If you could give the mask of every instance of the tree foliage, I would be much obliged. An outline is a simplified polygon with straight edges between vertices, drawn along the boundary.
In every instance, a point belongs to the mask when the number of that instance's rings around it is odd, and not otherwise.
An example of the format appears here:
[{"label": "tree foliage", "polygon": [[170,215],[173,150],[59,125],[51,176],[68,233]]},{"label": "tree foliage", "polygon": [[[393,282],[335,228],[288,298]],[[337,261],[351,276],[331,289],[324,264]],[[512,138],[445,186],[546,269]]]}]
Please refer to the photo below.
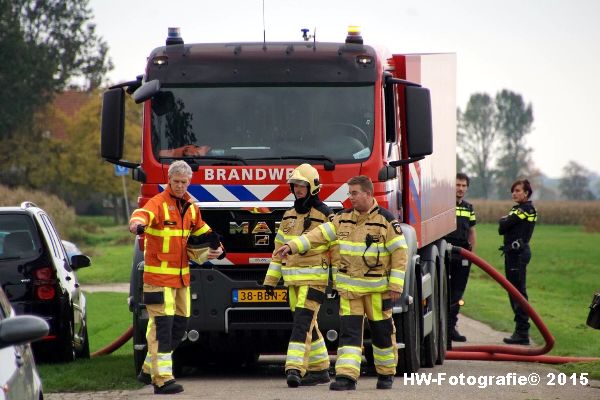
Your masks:
[{"label": "tree foliage", "polygon": [[26,132],[32,122],[33,115],[51,101],[54,94],[63,89],[75,78],[84,78],[88,89],[97,87],[101,84],[104,74],[113,67],[107,56],[108,46],[95,32],[95,26],[91,21],[92,15],[87,0],[0,0],[0,60],[0,85],[3,89],[3,94],[0,98],[0,138],[11,136],[15,131]]},{"label": "tree foliage", "polygon": [[502,198],[508,196],[506,187],[510,187],[512,182],[519,177],[524,176],[534,169],[530,157],[531,149],[526,146],[525,137],[531,130],[533,119],[533,113],[531,104],[525,104],[521,95],[505,89],[496,94],[495,99],[485,93],[474,93],[469,99],[464,114],[459,108],[457,112],[458,126],[458,140],[459,156],[465,165],[465,171],[471,175],[472,181],[470,191],[472,197],[490,198],[500,194]]},{"label": "tree foliage", "polygon": [[562,197],[569,200],[594,200],[595,196],[590,189],[590,180],[591,172],[575,161],[570,161],[563,169],[563,174],[560,180],[559,186]]},{"label": "tree foliage", "polygon": [[487,93],[474,93],[470,98],[464,113],[458,108],[458,144],[460,151],[460,156],[468,170],[475,178],[471,186],[472,196],[487,198],[490,196],[494,173],[491,166],[492,156],[494,149],[496,132],[494,128],[494,120],[496,113],[493,100]]},{"label": "tree foliage", "polygon": [[[78,200],[92,199],[101,193],[122,196],[122,181],[114,176],[114,166],[103,161],[100,156],[100,134],[101,94],[98,89],[92,93],[89,100],[80,110],[74,118],[70,119],[52,106],[36,116],[32,128],[24,135],[16,135],[1,142],[1,147],[12,150],[0,153],[0,180],[10,186],[23,186],[55,194],[71,204]],[[140,132],[141,106],[128,99],[125,121],[125,156],[131,159],[139,159],[141,138]],[[61,119],[66,123],[68,138],[58,139],[46,135],[47,124],[51,117]],[[129,196],[134,196],[140,189],[134,185],[129,185]]]},{"label": "tree foliage", "polygon": [[514,181],[529,174],[530,155],[531,149],[525,144],[525,136],[530,133],[533,120],[533,112],[531,103],[525,104],[521,95],[505,89],[496,94],[495,101],[496,110],[495,121],[495,129],[497,130],[501,144],[498,149],[499,156],[496,164],[497,178],[497,185],[502,188],[510,187]]}]

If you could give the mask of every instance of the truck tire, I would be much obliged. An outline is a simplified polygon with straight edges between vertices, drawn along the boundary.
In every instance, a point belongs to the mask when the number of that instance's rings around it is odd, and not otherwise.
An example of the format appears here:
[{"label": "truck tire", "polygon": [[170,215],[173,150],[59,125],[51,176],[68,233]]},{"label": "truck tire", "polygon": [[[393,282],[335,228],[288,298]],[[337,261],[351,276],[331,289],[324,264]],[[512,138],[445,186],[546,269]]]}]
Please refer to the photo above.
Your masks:
[{"label": "truck tire", "polygon": [[408,311],[392,315],[396,329],[396,339],[398,343],[404,343],[404,348],[398,350],[398,357],[397,376],[401,376],[405,373],[413,373],[418,371],[420,367],[420,336],[421,338],[420,325],[421,312],[419,295],[416,286],[416,280],[420,280],[420,274],[415,274],[416,278],[409,280],[409,295],[413,298],[413,302],[408,307]]},{"label": "truck tire", "polygon": [[438,275],[439,279],[438,281],[439,291],[438,301],[439,307],[439,318],[438,341],[438,356],[436,362],[437,365],[442,365],[444,362],[448,345],[448,306],[449,302],[448,295],[448,286],[447,273],[445,265],[444,258],[440,257],[440,262]]},{"label": "truck tire", "polygon": [[424,338],[423,343],[421,361],[423,367],[430,368],[434,367],[438,356],[438,343],[439,321],[439,311],[438,307],[439,289],[437,275],[435,267],[435,261],[427,261],[425,265],[429,264],[429,268],[427,269],[431,275],[431,283],[433,290],[430,298],[427,302],[429,308],[432,314],[432,331]]}]

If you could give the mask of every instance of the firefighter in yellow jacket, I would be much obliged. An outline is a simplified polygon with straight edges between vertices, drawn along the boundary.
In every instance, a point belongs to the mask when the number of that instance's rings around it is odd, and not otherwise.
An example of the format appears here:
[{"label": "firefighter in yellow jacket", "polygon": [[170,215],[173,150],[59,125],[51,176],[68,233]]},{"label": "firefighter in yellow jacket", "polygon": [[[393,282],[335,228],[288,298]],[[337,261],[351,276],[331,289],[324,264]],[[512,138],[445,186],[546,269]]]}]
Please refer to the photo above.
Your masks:
[{"label": "firefighter in yellow jacket", "polygon": [[375,366],[378,374],[377,389],[391,389],[398,359],[395,337],[395,329],[392,318],[392,305],[399,300],[403,288],[405,271],[407,263],[407,245],[398,222],[389,211],[379,207],[373,195],[373,184],[367,176],[357,176],[348,181],[350,198],[353,208],[337,213],[332,222],[325,223],[308,233],[288,242],[278,250],[278,255],[282,257],[333,243],[332,254],[339,253],[340,261],[334,276],[336,288],[340,296],[340,334],[336,366],[336,380],[330,384],[330,390],[354,390],[360,373],[364,315],[366,315],[370,326]]},{"label": "firefighter in yellow jacket", "polygon": [[321,333],[318,328],[317,317],[319,309],[325,298],[325,290],[328,284],[330,262],[327,244],[289,257],[283,263],[276,251],[286,242],[296,238],[323,223],[330,221],[333,215],[332,211],[318,198],[320,187],[318,171],[309,164],[302,164],[294,170],[288,182],[295,197],[294,207],[285,212],[275,239],[275,251],[264,281],[264,285],[269,293],[273,293],[274,288],[282,277],[288,289],[290,307],[294,314],[294,323],[288,347],[285,368],[288,387],[309,386],[329,382],[329,356]]},{"label": "firefighter in yellow jacket", "polygon": [[[168,171],[169,182],[166,190],[150,199],[143,207],[135,210],[131,216],[129,229],[133,234],[144,232],[145,236],[143,287],[143,300],[146,305],[149,317],[147,333],[148,353],[138,379],[146,384],[153,383],[155,394],[171,394],[183,391],[183,387],[175,381],[172,372],[172,353],[182,340],[190,313],[190,275],[186,245],[189,237],[209,236],[212,232],[209,226],[203,221],[198,206],[190,201],[190,197],[187,191],[192,175],[192,170],[186,162],[179,160],[171,164]],[[208,250],[208,259],[218,258],[223,252],[223,248]]]}]

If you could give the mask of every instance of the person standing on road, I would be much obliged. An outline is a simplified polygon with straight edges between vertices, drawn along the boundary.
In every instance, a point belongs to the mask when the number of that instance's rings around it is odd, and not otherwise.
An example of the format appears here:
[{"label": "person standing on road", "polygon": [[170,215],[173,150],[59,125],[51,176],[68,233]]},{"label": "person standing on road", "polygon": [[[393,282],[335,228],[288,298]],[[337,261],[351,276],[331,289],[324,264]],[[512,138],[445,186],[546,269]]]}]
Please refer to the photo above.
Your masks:
[{"label": "person standing on road", "polygon": [[336,380],[329,385],[331,390],[354,390],[359,377],[363,342],[364,316],[367,316],[371,332],[374,361],[378,376],[376,389],[391,389],[398,359],[395,337],[395,328],[392,318],[392,307],[399,299],[403,289],[405,272],[408,258],[407,253],[408,248],[399,223],[388,210],[379,207],[374,197],[373,183],[368,176],[357,176],[348,181],[350,198],[353,208],[337,213],[332,222],[326,222],[308,233],[286,243],[277,250],[279,257],[305,252],[309,249],[332,244],[334,280],[340,299],[340,333],[336,365]]},{"label": "person standing on road", "polygon": [[[454,246],[461,247],[471,251],[475,251],[476,239],[476,216],[472,205],[464,199],[469,187],[470,179],[465,173],[457,173],[456,178],[456,217],[457,229],[445,237],[446,241]],[[452,341],[463,342],[467,340],[465,336],[461,335],[456,328],[460,308],[462,300],[467,284],[469,276],[471,264],[469,260],[463,259],[460,255],[450,254],[449,277],[450,301],[448,320],[448,329],[449,337]]]},{"label": "person standing on road", "polygon": [[[505,273],[507,278],[527,300],[528,298],[526,287],[526,268],[531,259],[530,242],[537,219],[537,212],[529,198],[534,194],[528,179],[514,181],[511,187],[512,198],[517,204],[512,207],[507,215],[502,217],[499,221],[499,234],[504,236],[502,249],[505,259]],[[515,315],[514,319],[516,326],[513,334],[509,337],[502,340],[506,343],[511,344],[529,345],[529,317],[516,300],[509,296],[511,307]]]},{"label": "person standing on road", "polygon": [[294,314],[294,321],[286,358],[285,370],[288,387],[310,386],[329,382],[329,357],[325,343],[317,323],[317,315],[325,297],[326,288],[328,284],[330,259],[327,246],[311,249],[304,253],[291,256],[283,261],[278,255],[278,249],[286,242],[294,239],[323,223],[332,220],[333,212],[319,199],[318,194],[321,187],[317,170],[309,164],[302,164],[295,169],[288,181],[291,190],[295,197],[294,207],[285,212],[275,239],[275,250],[263,284],[267,289],[267,293],[274,297],[274,288],[282,277],[288,289],[290,308]]},{"label": "person standing on road", "polygon": [[[170,394],[182,392],[184,388],[175,381],[172,372],[172,353],[182,340],[190,313],[190,273],[186,245],[189,237],[209,236],[211,229],[202,219],[199,207],[191,201],[187,189],[191,181],[192,171],[186,161],[178,160],[171,164],[168,171],[168,185],[165,191],[154,196],[141,208],[135,210],[132,214],[129,225],[130,232],[136,234],[143,230],[145,237],[143,288],[143,298],[149,317],[147,335],[148,352],[138,379],[145,384],[154,383],[154,394]],[[208,259],[215,259],[223,254],[223,248],[208,250]]]}]

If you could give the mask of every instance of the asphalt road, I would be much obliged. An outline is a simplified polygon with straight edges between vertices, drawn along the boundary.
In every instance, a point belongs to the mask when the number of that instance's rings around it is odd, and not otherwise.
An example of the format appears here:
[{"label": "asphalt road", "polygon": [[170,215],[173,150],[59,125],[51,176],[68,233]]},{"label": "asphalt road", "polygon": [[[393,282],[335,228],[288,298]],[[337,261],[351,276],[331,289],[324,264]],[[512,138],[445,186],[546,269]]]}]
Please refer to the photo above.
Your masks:
[{"label": "asphalt road", "polygon": [[[423,369],[411,377],[396,377],[392,390],[375,390],[376,375],[367,372],[359,379],[357,390],[348,392],[334,392],[329,390],[327,385],[289,389],[285,383],[283,368],[284,359],[280,356],[268,356],[260,358],[257,364],[251,368],[226,371],[216,369],[204,370],[189,370],[185,377],[178,379],[185,389],[183,393],[160,398],[187,399],[267,400],[272,399],[298,400],[317,399],[401,399],[454,398],[479,400],[483,398],[504,399],[560,399],[565,400],[600,399],[600,381],[591,381],[585,384],[583,377],[562,374],[551,366],[537,363],[463,361],[457,360],[447,361],[441,366],[431,369]],[[145,399],[153,396],[152,386],[147,386],[139,390],[78,393],[58,393],[46,394],[45,398],[51,400],[98,400]],[[483,343],[499,344],[506,333],[497,332],[479,322],[460,316],[459,329],[469,340],[468,344]]]}]

